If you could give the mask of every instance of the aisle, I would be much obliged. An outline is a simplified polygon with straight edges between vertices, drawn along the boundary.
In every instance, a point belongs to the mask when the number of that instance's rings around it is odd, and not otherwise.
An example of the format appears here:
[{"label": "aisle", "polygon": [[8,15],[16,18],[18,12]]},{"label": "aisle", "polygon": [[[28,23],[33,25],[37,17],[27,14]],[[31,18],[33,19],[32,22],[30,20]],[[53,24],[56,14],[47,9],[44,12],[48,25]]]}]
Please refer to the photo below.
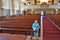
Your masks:
[{"label": "aisle", "polygon": [[45,40],[60,40],[60,30],[58,30],[54,24],[46,17],[44,17],[43,19],[44,23],[43,21],[44,25],[43,30],[44,35],[43,38]]}]

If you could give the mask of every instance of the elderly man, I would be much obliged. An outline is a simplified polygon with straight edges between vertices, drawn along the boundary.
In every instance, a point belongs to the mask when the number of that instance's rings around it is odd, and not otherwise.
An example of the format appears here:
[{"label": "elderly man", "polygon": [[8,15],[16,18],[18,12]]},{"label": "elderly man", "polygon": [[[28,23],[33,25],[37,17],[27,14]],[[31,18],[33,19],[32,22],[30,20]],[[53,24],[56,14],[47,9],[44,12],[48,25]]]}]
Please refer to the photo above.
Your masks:
[{"label": "elderly man", "polygon": [[34,37],[37,39],[38,39],[38,35],[40,27],[36,19],[35,21],[32,25],[32,28],[34,33]]}]

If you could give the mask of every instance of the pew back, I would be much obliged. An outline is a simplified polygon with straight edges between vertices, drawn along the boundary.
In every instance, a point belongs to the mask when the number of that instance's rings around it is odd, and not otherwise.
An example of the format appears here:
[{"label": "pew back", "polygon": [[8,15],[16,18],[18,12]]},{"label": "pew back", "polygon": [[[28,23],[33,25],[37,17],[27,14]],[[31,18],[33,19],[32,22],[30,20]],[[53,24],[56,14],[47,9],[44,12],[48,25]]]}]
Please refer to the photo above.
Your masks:
[{"label": "pew back", "polygon": [[[31,32],[32,28],[32,25],[36,19],[40,25],[40,15],[39,14],[35,14],[33,15],[29,15],[19,16],[11,18],[5,19],[5,22],[1,22],[0,25],[0,26],[2,29],[3,30],[10,30],[11,32],[11,30],[16,32],[17,31],[22,31],[27,32]],[[6,20],[7,20],[7,21],[6,22]]]}]

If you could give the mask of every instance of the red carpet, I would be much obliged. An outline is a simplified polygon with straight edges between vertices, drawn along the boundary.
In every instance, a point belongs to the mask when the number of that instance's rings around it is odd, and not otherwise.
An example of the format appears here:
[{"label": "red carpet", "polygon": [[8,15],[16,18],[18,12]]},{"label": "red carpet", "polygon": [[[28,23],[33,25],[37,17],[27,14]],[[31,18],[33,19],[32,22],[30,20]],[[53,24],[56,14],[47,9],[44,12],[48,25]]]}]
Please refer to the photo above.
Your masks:
[{"label": "red carpet", "polygon": [[44,36],[43,35],[44,38],[42,39],[47,40],[60,40],[60,30],[56,28],[56,26],[46,17],[43,18],[44,22],[43,21],[44,25],[44,29],[43,27],[44,32],[43,30]]}]

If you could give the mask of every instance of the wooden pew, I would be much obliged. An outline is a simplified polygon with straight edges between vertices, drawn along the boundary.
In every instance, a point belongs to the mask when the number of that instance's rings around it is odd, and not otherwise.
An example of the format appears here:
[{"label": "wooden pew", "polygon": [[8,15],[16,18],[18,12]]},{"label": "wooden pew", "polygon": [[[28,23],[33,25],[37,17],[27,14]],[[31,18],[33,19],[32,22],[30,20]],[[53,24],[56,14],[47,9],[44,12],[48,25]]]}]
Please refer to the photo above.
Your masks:
[{"label": "wooden pew", "polygon": [[[9,30],[7,31],[8,32],[10,31],[10,33],[21,33],[21,32],[25,32],[25,34],[28,34],[29,33],[31,34],[32,31],[32,25],[35,20],[37,20],[40,25],[40,15],[39,14],[35,14],[35,15],[25,15],[25,16],[18,16],[18,17],[8,18],[8,19],[6,19],[7,20],[7,22],[0,23],[1,30],[3,30],[5,32],[6,30]],[[5,30],[5,31],[4,30]]]},{"label": "wooden pew", "polygon": [[5,16],[0,16],[0,21],[5,19],[7,17]]},{"label": "wooden pew", "polygon": [[60,27],[60,15],[56,14],[56,15],[51,14],[49,15],[48,15],[52,21]]}]

